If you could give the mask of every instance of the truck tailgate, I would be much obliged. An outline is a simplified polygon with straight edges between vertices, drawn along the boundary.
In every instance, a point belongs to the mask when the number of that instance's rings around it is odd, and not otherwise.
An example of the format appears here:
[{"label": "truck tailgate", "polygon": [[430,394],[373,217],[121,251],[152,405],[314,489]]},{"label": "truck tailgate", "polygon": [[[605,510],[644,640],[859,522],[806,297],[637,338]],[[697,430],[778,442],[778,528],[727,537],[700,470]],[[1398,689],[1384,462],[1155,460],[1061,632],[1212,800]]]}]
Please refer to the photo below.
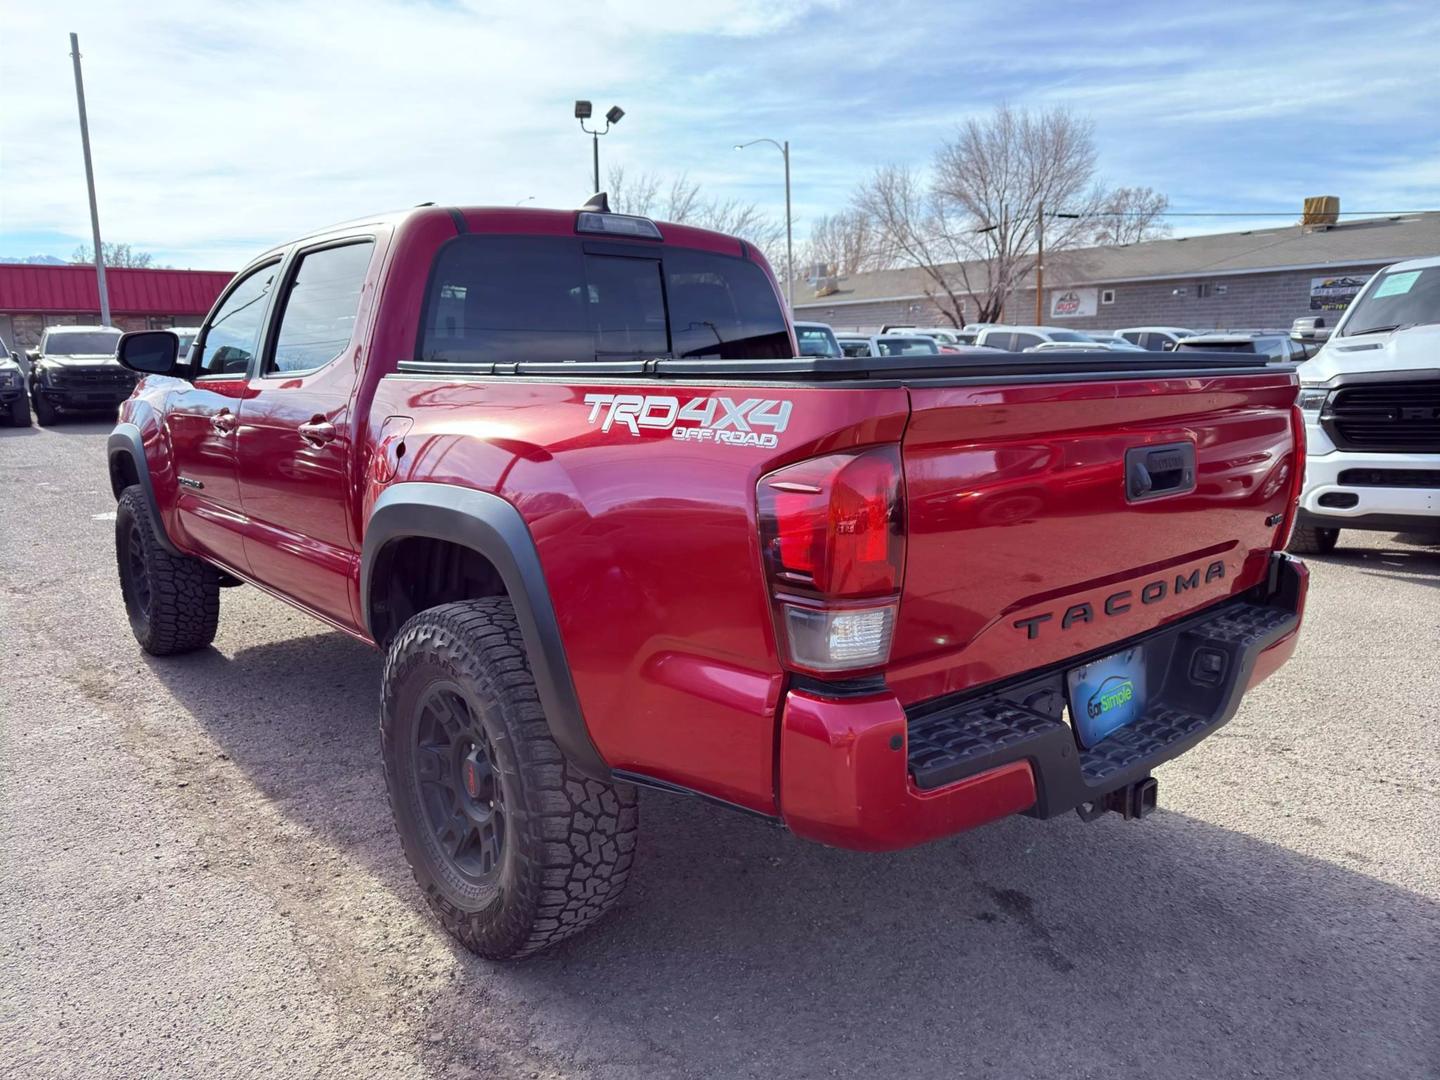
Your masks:
[{"label": "truck tailgate", "polygon": [[1286,369],[1262,373],[983,384],[914,382],[907,385],[912,409],[902,446],[908,536],[904,585],[887,682],[907,705],[1089,654],[1245,590],[1263,579],[1293,493],[1296,377]]}]

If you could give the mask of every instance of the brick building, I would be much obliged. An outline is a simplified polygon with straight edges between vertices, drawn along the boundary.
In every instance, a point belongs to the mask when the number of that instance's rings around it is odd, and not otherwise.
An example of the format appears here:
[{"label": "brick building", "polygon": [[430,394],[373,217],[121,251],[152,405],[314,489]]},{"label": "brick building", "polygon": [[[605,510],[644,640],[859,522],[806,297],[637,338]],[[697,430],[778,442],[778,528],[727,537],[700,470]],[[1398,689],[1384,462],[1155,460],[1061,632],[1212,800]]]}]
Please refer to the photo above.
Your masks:
[{"label": "brick building", "polygon": [[[62,265],[0,264],[0,338],[16,350],[37,346],[44,328],[51,325],[92,325],[100,322],[97,276],[93,265]],[[106,274],[113,326],[124,330],[151,329],[198,324],[232,276],[229,272],[181,270],[107,268]]]},{"label": "brick building", "polygon": [[[1315,225],[1266,228],[1064,252],[1046,258],[1045,323],[1085,329],[1111,329],[1139,325],[1169,325],[1196,329],[1287,328],[1296,317],[1333,312],[1335,319],[1373,271],[1401,259],[1440,255],[1440,212]],[[831,282],[828,295],[796,293],[795,317],[828,323],[838,329],[875,329],[887,323],[950,325],[929,299],[926,274],[914,268],[863,273]],[[1035,303],[1033,284],[1027,283],[1010,295],[1003,321],[1020,324],[1034,323]],[[977,318],[974,309],[966,311],[966,322]]]}]

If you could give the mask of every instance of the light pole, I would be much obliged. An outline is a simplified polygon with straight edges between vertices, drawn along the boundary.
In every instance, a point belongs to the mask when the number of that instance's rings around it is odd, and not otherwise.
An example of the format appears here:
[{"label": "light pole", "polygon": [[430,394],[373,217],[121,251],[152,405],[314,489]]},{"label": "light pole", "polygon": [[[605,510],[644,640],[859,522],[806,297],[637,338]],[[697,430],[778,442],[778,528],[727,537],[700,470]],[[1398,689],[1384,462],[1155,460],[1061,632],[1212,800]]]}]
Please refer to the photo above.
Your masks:
[{"label": "light pole", "polygon": [[598,152],[598,139],[600,135],[607,134],[610,128],[618,123],[626,113],[618,106],[612,106],[605,115],[606,125],[604,129],[593,129],[586,126],[585,121],[591,118],[593,110],[591,101],[586,100],[576,100],[574,110],[574,116],[579,121],[582,131],[592,135],[594,188],[593,193],[601,191]]},{"label": "light pole", "polygon": [[76,33],[70,33],[70,39],[82,145],[88,192],[97,279],[101,324],[108,327],[111,323],[110,309],[96,196],[81,68],[81,57]]},{"label": "light pole", "polygon": [[770,138],[758,138],[745,143],[735,145],[734,149],[738,151],[758,143],[768,143],[774,146],[781,152],[784,161],[787,253],[787,290],[789,303],[793,314],[794,304],[793,294],[794,278],[790,167],[790,150],[788,140],[780,142]]},{"label": "light pole", "polygon": [[[1035,320],[1036,325],[1044,325],[1043,308],[1044,276],[1044,226],[1046,215],[1043,199],[1037,205],[1037,242]],[[1078,219],[1081,215],[1073,213],[1053,212],[1048,216],[1065,219]]]}]

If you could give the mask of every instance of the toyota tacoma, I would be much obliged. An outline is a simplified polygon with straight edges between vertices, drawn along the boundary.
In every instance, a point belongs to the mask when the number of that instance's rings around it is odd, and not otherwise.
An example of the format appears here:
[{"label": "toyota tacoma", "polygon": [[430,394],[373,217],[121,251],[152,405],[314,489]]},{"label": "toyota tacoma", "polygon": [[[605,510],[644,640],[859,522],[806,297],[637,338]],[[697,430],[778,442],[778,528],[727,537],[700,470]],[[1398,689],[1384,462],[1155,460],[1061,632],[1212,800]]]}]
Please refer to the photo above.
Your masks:
[{"label": "toyota tacoma", "polygon": [[228,285],[183,358],[170,331],[126,334],[120,361],[144,376],[108,442],[121,593],[140,647],[159,656],[208,646],[216,632],[222,586],[251,583],[384,652],[380,717],[385,776],[403,850],[438,920],[465,945],[488,958],[523,957],[573,934],[616,902],[634,860],[639,787],[698,796],[838,847],[883,851],[935,840],[1010,814],[1144,817],[1156,804],[1155,768],[1213,733],[1294,649],[1308,581],[1303,564],[1283,553],[1304,476],[1296,375],[1244,355],[1090,353],[801,357],[772,271],[750,243],[706,230],[612,213],[599,195],[579,211],[422,207],[328,229],[264,253]]}]

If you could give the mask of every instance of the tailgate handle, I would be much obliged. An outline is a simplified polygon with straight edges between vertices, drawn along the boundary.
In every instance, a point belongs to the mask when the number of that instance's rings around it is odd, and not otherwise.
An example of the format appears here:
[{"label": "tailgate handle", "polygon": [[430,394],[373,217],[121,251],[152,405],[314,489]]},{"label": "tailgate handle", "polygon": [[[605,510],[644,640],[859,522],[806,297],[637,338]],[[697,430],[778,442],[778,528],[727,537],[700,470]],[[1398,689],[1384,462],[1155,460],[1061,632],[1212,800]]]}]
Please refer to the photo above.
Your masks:
[{"label": "tailgate handle", "polygon": [[1184,442],[1153,446],[1134,447],[1127,451],[1125,455],[1127,500],[1136,501],[1191,492],[1196,485],[1195,450],[1193,443]]}]

